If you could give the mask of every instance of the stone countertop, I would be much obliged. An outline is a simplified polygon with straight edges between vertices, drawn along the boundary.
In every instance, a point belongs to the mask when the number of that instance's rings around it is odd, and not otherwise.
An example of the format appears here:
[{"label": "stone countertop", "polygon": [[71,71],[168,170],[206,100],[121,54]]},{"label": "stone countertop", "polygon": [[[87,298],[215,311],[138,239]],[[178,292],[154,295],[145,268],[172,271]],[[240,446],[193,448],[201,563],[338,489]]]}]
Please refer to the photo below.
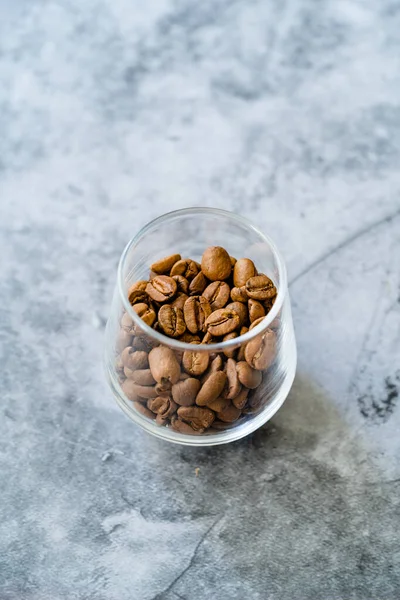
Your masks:
[{"label": "stone countertop", "polygon": [[[126,0],[0,1],[0,152],[1,254],[0,327],[2,417],[0,423],[0,600],[357,600],[398,599],[400,583],[400,400],[400,3],[393,0],[367,4],[356,0],[288,1],[160,0],[136,4]],[[179,447],[154,439],[133,425],[116,406],[102,376],[102,341],[120,253],[128,239],[148,220],[170,209],[197,205],[224,207],[248,216],[275,239],[287,260],[299,356],[298,374],[287,402],[271,422],[250,437],[231,445],[208,449]]]}]

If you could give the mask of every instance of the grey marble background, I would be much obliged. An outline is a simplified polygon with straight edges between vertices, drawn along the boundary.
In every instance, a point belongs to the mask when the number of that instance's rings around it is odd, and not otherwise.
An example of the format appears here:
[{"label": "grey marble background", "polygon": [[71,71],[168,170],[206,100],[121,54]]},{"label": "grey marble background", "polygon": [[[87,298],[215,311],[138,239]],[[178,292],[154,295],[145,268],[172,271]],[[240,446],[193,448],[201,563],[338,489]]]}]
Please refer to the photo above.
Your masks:
[{"label": "grey marble background", "polygon": [[[345,0],[224,0],[131,2],[127,0],[0,0],[0,350],[1,354],[0,487],[0,600],[351,600],[392,600],[400,596],[400,166],[400,1]],[[101,362],[103,330],[113,289],[118,258],[126,242],[145,222],[169,209],[194,205],[221,206],[248,216],[274,237],[287,260],[299,354],[298,375],[288,400],[273,421],[250,437],[226,447],[199,450],[173,446],[152,438],[134,426],[115,405],[103,379]]]}]

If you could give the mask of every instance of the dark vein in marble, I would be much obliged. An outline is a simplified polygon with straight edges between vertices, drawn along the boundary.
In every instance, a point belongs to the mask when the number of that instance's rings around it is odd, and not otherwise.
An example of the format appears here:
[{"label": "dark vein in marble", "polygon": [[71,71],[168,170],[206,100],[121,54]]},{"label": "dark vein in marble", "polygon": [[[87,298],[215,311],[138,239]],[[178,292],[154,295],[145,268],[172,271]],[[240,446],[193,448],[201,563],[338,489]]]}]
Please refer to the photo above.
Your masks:
[{"label": "dark vein in marble", "polygon": [[394,212],[372,223],[366,227],[356,232],[336,246],[325,253],[307,266],[290,280],[290,285],[293,285],[318,266],[335,254],[359,239],[373,230],[383,225],[390,223],[400,215],[400,208]]},{"label": "dark vein in marble", "polygon": [[188,565],[181,572],[169,585],[166,589],[162,591],[152,598],[152,600],[161,600],[164,595],[171,591],[175,584],[189,571],[193,564],[197,556],[199,550],[202,545],[206,539],[212,531],[222,519],[225,515],[220,515],[205,532],[201,537],[195,548],[191,558]]}]

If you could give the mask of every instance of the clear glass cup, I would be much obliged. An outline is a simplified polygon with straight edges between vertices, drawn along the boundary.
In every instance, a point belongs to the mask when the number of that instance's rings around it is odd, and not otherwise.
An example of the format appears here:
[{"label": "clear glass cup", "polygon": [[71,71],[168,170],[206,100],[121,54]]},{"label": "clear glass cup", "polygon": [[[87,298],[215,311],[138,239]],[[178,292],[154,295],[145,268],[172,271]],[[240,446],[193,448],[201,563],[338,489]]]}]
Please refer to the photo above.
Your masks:
[{"label": "clear glass cup", "polygon": [[[147,224],[128,244],[121,257],[118,269],[117,284],[106,329],[105,365],[108,382],[118,404],[133,421],[151,434],[172,442],[195,446],[210,446],[238,440],[256,430],[273,416],[286,399],[294,379],[297,359],[296,347],[284,261],[271,239],[242,217],[230,212],[208,208],[189,208],[168,213]],[[135,313],[128,299],[128,290],[137,280],[149,280],[149,266],[163,257],[176,253],[199,262],[204,251],[208,246],[222,246],[236,259],[244,257],[252,259],[258,271],[266,274],[275,284],[277,292],[273,306],[259,324],[237,338],[212,344],[192,344],[173,339],[150,327]],[[164,417],[178,408],[172,398],[170,385],[140,379],[149,377],[148,366],[148,353],[157,346],[171,349],[181,369],[181,378],[189,377],[181,363],[185,352],[195,352],[201,363],[208,363],[207,371],[198,376],[200,386],[209,373],[211,362],[217,358],[226,366],[228,356],[243,362],[250,358],[252,368],[256,367],[257,388],[247,390],[246,386],[241,386],[242,395],[229,401],[229,407],[213,413],[214,422],[204,431],[182,426],[176,412],[171,418],[176,429]],[[148,409],[147,402],[159,396],[164,414],[156,415]],[[120,358],[134,353],[134,363],[127,369]],[[136,383],[132,384],[132,369],[140,370],[140,378],[133,374]],[[233,387],[236,382],[233,368]]]}]

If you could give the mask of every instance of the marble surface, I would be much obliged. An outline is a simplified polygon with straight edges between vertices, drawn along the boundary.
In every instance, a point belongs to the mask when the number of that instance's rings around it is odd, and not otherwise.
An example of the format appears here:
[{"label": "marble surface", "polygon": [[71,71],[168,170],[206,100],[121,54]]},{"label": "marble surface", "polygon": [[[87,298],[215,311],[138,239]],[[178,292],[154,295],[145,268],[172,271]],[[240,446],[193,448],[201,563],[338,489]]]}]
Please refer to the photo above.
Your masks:
[{"label": "marble surface", "polygon": [[[388,0],[372,3],[357,0],[251,0],[244,2],[221,0],[83,1],[0,0],[0,341],[1,362],[0,479],[0,600],[331,600],[398,599],[400,583],[400,269],[400,1]],[[101,366],[103,331],[114,284],[117,261],[126,242],[145,222],[169,209],[196,205],[224,207],[248,216],[275,239],[287,260],[299,355],[298,374],[288,400],[272,422],[248,438],[228,446],[202,450],[174,446],[154,439],[134,426],[116,406],[105,384]]]}]

